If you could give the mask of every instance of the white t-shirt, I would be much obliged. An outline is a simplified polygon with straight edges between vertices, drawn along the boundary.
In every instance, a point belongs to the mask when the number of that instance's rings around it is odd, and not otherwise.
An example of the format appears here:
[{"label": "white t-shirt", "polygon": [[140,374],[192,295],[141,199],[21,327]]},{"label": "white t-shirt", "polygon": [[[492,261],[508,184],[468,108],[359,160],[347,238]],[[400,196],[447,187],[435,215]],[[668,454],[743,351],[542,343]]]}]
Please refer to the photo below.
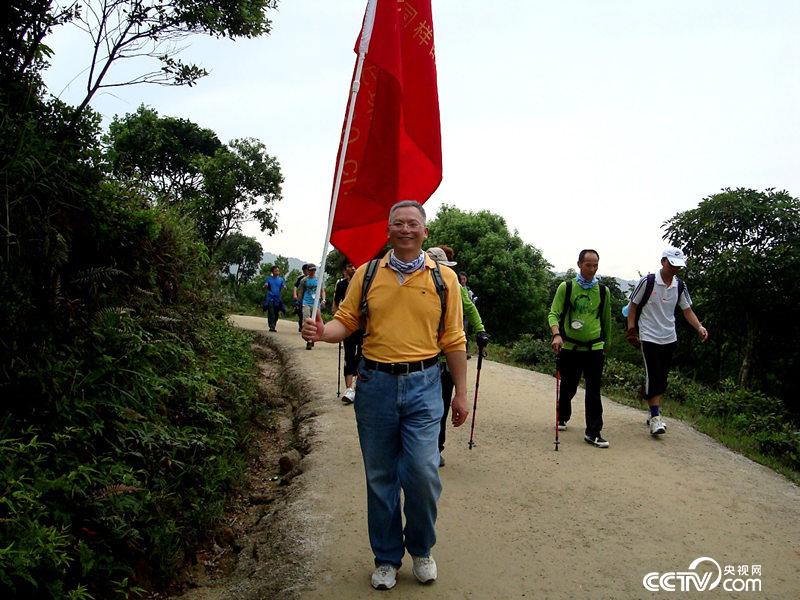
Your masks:
[{"label": "white t-shirt", "polygon": [[[677,336],[675,328],[675,308],[677,302],[682,310],[691,307],[692,303],[686,285],[679,301],[678,297],[678,280],[674,276],[670,285],[666,287],[659,270],[655,275],[655,283],[651,297],[642,310],[639,320],[639,340],[660,344],[667,344],[677,341]],[[631,303],[640,304],[646,287],[647,277],[642,277],[631,296]]]}]

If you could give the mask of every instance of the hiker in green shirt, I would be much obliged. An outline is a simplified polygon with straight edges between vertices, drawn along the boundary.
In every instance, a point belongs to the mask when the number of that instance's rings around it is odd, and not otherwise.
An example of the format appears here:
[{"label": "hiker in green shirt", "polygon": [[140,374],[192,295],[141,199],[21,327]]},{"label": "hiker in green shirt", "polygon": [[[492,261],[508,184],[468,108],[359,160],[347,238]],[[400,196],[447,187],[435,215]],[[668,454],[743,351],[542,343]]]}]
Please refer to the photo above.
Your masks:
[{"label": "hiker in green shirt", "polygon": [[599,448],[608,448],[610,443],[601,436],[603,424],[600,388],[604,361],[604,354],[608,349],[608,333],[611,327],[611,317],[609,292],[596,277],[599,261],[599,255],[596,250],[586,249],[580,252],[578,262],[579,271],[574,280],[563,282],[557,288],[547,320],[552,333],[552,348],[558,355],[561,383],[561,389],[558,430],[566,430],[572,412],[571,401],[575,395],[582,373],[585,381],[585,441]]},{"label": "hiker in green shirt", "polygon": [[[470,297],[469,291],[465,286],[459,285],[460,295],[462,303],[465,323],[469,325],[469,329],[477,332],[476,338],[480,353],[488,343],[489,337],[486,332],[479,313]],[[439,443],[440,459],[440,467],[445,466],[445,461],[441,454],[444,449],[446,434],[447,419],[451,404],[454,387],[453,381],[446,364],[445,360],[440,360],[441,374],[442,395],[444,406],[444,411],[440,425]],[[454,266],[458,263],[452,260],[454,251],[448,246],[434,247],[427,250],[428,255],[441,266],[450,267]]]}]

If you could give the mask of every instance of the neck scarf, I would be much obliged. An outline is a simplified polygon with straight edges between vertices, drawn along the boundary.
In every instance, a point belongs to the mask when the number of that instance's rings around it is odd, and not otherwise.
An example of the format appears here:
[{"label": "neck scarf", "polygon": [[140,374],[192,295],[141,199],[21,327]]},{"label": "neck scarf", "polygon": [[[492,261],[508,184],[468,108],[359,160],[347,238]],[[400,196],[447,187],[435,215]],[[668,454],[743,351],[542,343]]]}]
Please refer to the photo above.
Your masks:
[{"label": "neck scarf", "polygon": [[596,285],[599,280],[595,275],[591,281],[587,281],[579,272],[576,276],[576,281],[580,286],[581,288],[586,290],[590,289]]},{"label": "neck scarf", "polygon": [[389,266],[396,271],[405,274],[410,274],[424,266],[425,262],[425,253],[421,251],[417,258],[409,262],[401,261],[395,254],[393,250],[389,259]]}]

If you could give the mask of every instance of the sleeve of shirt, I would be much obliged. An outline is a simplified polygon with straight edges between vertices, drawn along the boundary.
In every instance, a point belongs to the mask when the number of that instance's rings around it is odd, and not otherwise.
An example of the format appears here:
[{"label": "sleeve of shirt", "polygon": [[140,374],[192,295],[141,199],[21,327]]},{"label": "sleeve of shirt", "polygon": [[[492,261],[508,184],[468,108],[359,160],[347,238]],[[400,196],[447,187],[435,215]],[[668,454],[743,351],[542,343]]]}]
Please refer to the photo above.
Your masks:
[{"label": "sleeve of shirt", "polygon": [[688,287],[684,284],[684,288],[683,293],[680,298],[678,302],[681,310],[685,310],[692,306],[692,302],[691,298],[689,294]]},{"label": "sleeve of shirt", "polygon": [[444,325],[444,331],[439,341],[439,345],[445,354],[456,351],[466,351],[466,336],[464,332],[463,323],[464,314],[463,309],[463,304],[460,300],[460,292],[456,293],[460,287],[456,274],[452,269],[441,269],[444,281],[448,289],[447,302]]},{"label": "sleeve of shirt", "polygon": [[351,279],[344,298],[339,304],[338,309],[333,318],[342,323],[351,334],[360,327],[361,315],[360,311],[361,293],[364,277],[366,269],[366,265],[362,265],[356,272]]},{"label": "sleeve of shirt", "polygon": [[468,291],[465,287],[460,286],[462,304],[464,315],[471,329],[477,332],[481,332],[485,331],[480,315],[473,301],[469,297]]},{"label": "sleeve of shirt", "polygon": [[630,298],[630,302],[637,304],[640,304],[643,296],[646,285],[647,275],[646,277],[641,278],[635,288]]},{"label": "sleeve of shirt", "polygon": [[560,320],[560,317],[564,307],[566,288],[566,282],[562,282],[558,286],[552,302],[548,316],[548,325],[551,327],[558,325]]}]

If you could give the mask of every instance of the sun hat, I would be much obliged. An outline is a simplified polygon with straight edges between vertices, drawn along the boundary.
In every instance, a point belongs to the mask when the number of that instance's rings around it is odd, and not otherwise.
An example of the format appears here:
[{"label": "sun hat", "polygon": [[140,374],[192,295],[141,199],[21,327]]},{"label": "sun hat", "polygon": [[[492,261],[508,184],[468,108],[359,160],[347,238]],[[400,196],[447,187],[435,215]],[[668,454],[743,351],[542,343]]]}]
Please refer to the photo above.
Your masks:
[{"label": "sun hat", "polygon": [[454,261],[448,261],[445,252],[441,248],[437,247],[432,247],[427,250],[427,253],[433,260],[442,265],[450,266],[454,266],[458,263]]},{"label": "sun hat", "polygon": [[666,258],[671,265],[675,267],[686,267],[686,257],[682,250],[676,247],[667,247],[662,253],[662,258]]}]

